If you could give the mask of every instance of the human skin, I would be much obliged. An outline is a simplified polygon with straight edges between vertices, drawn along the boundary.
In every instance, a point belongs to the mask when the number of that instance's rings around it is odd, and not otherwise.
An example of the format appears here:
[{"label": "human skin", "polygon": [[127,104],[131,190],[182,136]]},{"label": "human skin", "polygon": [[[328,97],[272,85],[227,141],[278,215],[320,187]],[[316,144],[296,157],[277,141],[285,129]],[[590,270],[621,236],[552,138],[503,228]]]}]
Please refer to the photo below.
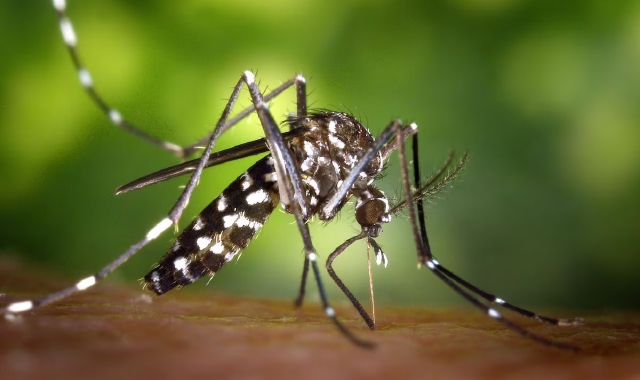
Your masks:
[{"label": "human skin", "polygon": [[[544,346],[520,336],[472,308],[448,309],[421,307],[413,308],[377,305],[377,331],[370,331],[348,303],[336,305],[336,310],[342,321],[359,337],[375,343],[373,350],[356,347],[344,338],[326,318],[317,302],[310,302],[298,310],[293,309],[292,302],[249,299],[203,293],[176,292],[160,297],[152,296],[134,286],[103,285],[24,315],[13,321],[0,320],[0,379],[113,379],[119,377],[146,379],[177,378],[215,378],[398,379],[539,378],[622,379],[640,376],[640,321],[635,314],[584,315],[586,323],[580,326],[555,327],[518,317],[513,318],[533,332],[556,341],[572,344],[580,348],[581,352],[570,352]],[[0,267],[0,289],[9,294],[18,289],[30,292],[19,295],[28,296],[54,289],[65,283]],[[14,300],[12,296],[4,295],[0,302]]]}]

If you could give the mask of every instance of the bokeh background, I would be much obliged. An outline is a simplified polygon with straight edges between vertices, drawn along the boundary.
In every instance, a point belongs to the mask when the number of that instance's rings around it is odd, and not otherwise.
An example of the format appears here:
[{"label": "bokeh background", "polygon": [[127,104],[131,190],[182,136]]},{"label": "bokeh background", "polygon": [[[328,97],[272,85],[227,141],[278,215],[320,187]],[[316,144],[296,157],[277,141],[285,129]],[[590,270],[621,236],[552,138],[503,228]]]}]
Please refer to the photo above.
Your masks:
[{"label": "bokeh background", "polygon": [[[640,169],[640,6],[639,2],[490,0],[410,1],[373,0],[359,1],[180,1],[70,1],[69,12],[78,33],[81,54],[104,98],[134,124],[162,138],[186,145],[211,130],[242,70],[256,69],[262,88],[273,88],[299,71],[307,75],[311,106],[351,111],[377,134],[392,118],[416,121],[421,127],[422,166],[426,174],[442,163],[450,148],[471,151],[467,170],[451,189],[430,200],[427,219],[433,250],[443,264],[481,287],[515,303],[532,308],[607,310],[640,309]],[[0,38],[4,52],[0,64],[0,249],[3,256],[73,281],[95,271],[144,235],[170,209],[186,177],[116,198],[116,186],[176,162],[176,158],[113,127],[82,91],[61,39],[54,12],[48,2],[4,1],[0,3]],[[206,279],[191,287],[198,291],[294,299],[304,255],[292,218],[278,211],[238,261],[227,264],[205,288]],[[449,305],[463,302],[425,269],[417,270],[407,219],[400,216],[387,225],[379,241],[390,258],[390,267],[373,269],[378,303]],[[226,164],[207,171],[182,220],[184,226],[256,158]],[[361,242],[336,261],[336,270],[362,300],[368,297],[365,245]],[[358,230],[349,205],[336,221],[311,226],[321,257]],[[169,231],[116,272],[110,280],[134,284],[166,250],[173,236]],[[255,116],[223,136],[220,149],[262,136]],[[398,194],[399,174],[395,155],[381,186],[389,195]],[[273,101],[274,114],[279,120],[295,109],[292,93]],[[324,275],[334,303],[346,300]],[[318,297],[313,284],[309,283],[310,298]],[[241,105],[250,103],[245,92]]]}]

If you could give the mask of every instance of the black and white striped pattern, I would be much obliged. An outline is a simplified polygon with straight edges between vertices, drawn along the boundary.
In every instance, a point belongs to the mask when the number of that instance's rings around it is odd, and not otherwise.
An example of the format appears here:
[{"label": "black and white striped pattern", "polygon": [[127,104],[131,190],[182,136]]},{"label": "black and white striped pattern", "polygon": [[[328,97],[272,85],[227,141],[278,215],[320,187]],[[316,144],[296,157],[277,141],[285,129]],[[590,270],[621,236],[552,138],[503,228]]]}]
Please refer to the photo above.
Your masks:
[{"label": "black and white striped pattern", "polygon": [[205,274],[214,275],[223,265],[231,260],[246,247],[267,220],[279,202],[278,188],[274,173],[273,158],[269,155],[260,160],[234,181],[198,215],[196,219],[179,235],[174,244],[156,266],[144,277],[145,285],[158,294],[162,294],[176,287],[190,284]]},{"label": "black and white striped pattern", "polygon": [[84,65],[77,51],[78,38],[70,19],[66,16],[66,0],[53,0],[53,5],[58,17],[59,25],[63,40],[72,58],[73,63],[76,68],[79,82],[99,108],[104,112],[114,125],[127,131],[153,144],[182,158],[190,154],[193,150],[193,145],[186,149],[177,144],[161,140],[142,131],[126,121],[119,111],[110,107],[98,93],[95,88],[92,76],[88,69]]}]

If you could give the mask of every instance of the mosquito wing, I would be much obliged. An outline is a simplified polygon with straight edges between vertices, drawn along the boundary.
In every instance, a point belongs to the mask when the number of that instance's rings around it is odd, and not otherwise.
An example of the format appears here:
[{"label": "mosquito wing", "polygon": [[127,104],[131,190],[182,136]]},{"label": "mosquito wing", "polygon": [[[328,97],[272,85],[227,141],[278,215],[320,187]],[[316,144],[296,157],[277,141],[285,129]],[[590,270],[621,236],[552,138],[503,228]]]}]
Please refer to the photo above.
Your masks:
[{"label": "mosquito wing", "polygon": [[[117,188],[116,193],[117,195],[136,190],[180,176],[195,172],[199,163],[199,159],[194,159],[174,166],[168,167],[130,182]],[[213,152],[205,165],[206,168],[227,162],[247,157],[268,151],[266,139],[262,139],[256,140],[235,146],[235,147],[217,152]],[[300,128],[289,132],[283,133],[284,140],[289,140],[303,132]]]}]

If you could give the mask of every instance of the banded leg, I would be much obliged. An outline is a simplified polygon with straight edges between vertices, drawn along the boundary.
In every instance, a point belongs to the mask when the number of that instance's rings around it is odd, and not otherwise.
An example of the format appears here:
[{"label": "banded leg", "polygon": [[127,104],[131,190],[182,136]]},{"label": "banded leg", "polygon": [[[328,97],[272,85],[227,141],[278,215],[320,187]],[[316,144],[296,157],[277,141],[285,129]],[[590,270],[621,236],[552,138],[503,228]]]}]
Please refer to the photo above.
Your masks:
[{"label": "banded leg", "polygon": [[432,259],[433,265],[446,276],[457,283],[466,288],[473,293],[493,304],[499,305],[516,313],[523,316],[534,319],[547,324],[558,326],[565,326],[578,325],[584,322],[582,318],[565,318],[559,319],[541,315],[532,311],[518,307],[492,294],[488,293],[468,282],[446,268],[439,264],[438,260]]},{"label": "banded leg", "polygon": [[[553,318],[541,315],[529,310],[518,307],[492,294],[488,293],[468,282],[446,268],[439,264],[435,257],[431,254],[432,260],[442,273],[460,285],[487,301],[501,306],[523,316],[535,319],[548,324],[562,326],[573,325],[582,323],[581,318],[559,319]],[[453,156],[453,151],[449,156],[443,168],[423,186],[420,186],[420,175],[418,147],[417,140],[413,140],[412,145],[414,168],[414,180],[416,185],[419,189],[414,193],[419,200],[417,203],[419,221],[425,219],[424,208],[422,200],[430,194],[438,191],[457,176],[464,166],[468,156],[469,155],[465,152],[458,166],[450,173],[445,176],[442,181],[434,182],[433,179],[441,177],[447,167],[448,167]],[[426,228],[422,222],[421,227],[421,234],[427,248],[427,252],[431,253],[426,233]]]},{"label": "banded leg", "polygon": [[[129,122],[115,109],[110,106],[96,89],[90,72],[84,64],[81,58],[77,47],[78,39],[71,21],[67,14],[66,0],[52,0],[53,6],[56,12],[63,40],[68,50],[77,73],[80,83],[91,99],[111,121],[114,125],[164,150],[172,153],[181,159],[189,157],[208,142],[209,134],[192,144],[184,146],[171,142],[161,140],[143,131]],[[306,114],[306,86],[304,77],[299,75],[287,81],[265,96],[264,100],[269,101],[294,84],[296,85],[296,91],[298,99],[298,115]],[[226,123],[221,132],[226,130],[237,123],[256,109],[252,106],[245,109]]]},{"label": "banded leg", "polygon": [[132,256],[150,242],[159,236],[164,231],[174,223],[168,217],[161,221],[148,232],[142,240],[132,246],[115,260],[107,265],[95,274],[80,280],[74,285],[57,292],[49,294],[43,297],[31,300],[27,300],[10,303],[4,307],[0,308],[0,312],[8,319],[12,319],[14,314],[25,312],[54,302],[78,292],[85,290],[94,285],[125,262]]},{"label": "banded leg", "polygon": [[[426,266],[442,281],[469,302],[492,318],[493,318],[515,332],[525,337],[542,344],[553,347],[574,351],[580,350],[575,346],[559,342],[555,342],[531,332],[505,318],[496,310],[487,306],[478,300],[471,294],[461,287],[452,279],[447,276],[438,262],[434,258],[429,247],[424,219],[424,211],[421,197],[417,199],[416,207],[420,217],[418,220],[413,204],[413,196],[409,179],[405,149],[402,141],[398,140],[398,151],[401,165],[402,181],[407,200],[406,201],[409,206],[409,214],[411,227],[418,256],[419,263]],[[416,171],[417,156],[417,140],[414,136],[413,146],[414,150],[414,179],[416,187],[420,188],[420,178],[419,167]]]}]

